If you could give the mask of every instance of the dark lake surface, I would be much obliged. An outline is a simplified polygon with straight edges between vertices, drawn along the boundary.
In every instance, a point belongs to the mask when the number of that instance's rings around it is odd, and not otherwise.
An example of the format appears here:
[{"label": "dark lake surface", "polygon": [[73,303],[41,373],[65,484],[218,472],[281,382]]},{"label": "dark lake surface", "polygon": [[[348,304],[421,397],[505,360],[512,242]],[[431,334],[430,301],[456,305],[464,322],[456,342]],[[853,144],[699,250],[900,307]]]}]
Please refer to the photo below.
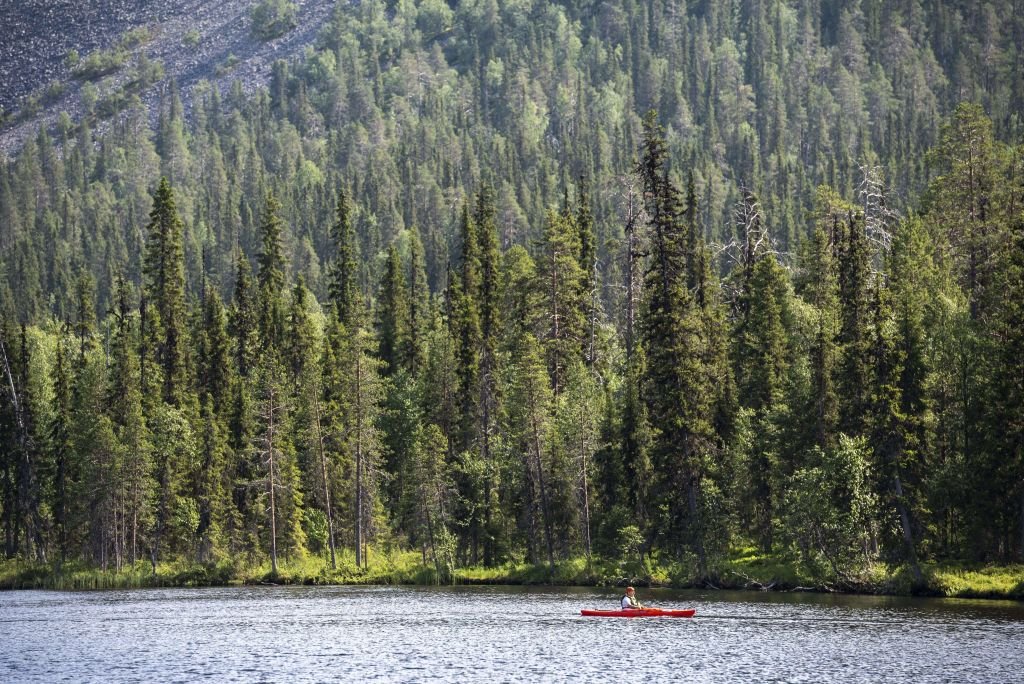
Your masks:
[{"label": "dark lake surface", "polygon": [[700,591],[637,591],[641,600],[665,607],[696,607],[696,618],[584,618],[578,614],[582,607],[616,607],[619,592],[588,589],[495,587],[416,588],[376,587],[234,587],[230,588],[73,592],[20,591],[0,593],[0,682],[109,681],[241,681],[252,682],[425,681],[474,682],[601,681],[777,682],[1024,682],[1024,604],[1010,602]]}]

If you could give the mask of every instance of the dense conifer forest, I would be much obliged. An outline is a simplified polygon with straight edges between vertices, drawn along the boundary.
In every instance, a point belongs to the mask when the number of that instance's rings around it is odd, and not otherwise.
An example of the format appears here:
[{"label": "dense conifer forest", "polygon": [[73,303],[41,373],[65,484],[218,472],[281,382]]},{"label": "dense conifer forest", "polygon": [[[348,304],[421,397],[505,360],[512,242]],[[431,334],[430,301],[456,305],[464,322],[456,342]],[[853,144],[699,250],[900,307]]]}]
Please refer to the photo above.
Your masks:
[{"label": "dense conifer forest", "polygon": [[710,581],[738,548],[785,560],[830,587],[863,588],[882,566],[926,585],[924,567],[935,562],[1020,563],[1024,558],[1024,10],[1019,1],[731,0],[339,2],[320,37],[298,58],[276,61],[265,89],[199,87],[186,103],[169,77],[153,112],[131,93],[112,107],[83,96],[81,118],[65,116],[0,165],[0,515],[5,555],[60,569],[71,562],[113,570],[174,561],[270,566],[311,558],[363,568],[374,553],[410,550],[443,582],[461,567],[531,563],[550,572],[568,559],[626,560],[671,567],[678,577]]}]

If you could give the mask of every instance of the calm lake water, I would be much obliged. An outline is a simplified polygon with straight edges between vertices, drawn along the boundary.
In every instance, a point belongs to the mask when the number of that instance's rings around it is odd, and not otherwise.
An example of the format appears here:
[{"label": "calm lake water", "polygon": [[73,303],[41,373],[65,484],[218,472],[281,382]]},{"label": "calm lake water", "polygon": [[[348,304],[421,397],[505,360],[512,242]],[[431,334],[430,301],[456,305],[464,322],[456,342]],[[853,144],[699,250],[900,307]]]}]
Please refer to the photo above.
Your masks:
[{"label": "calm lake water", "polygon": [[725,592],[638,591],[639,598],[666,607],[695,607],[697,618],[620,619],[579,617],[581,607],[615,607],[619,595],[610,591],[497,587],[428,588],[354,587],[240,587],[234,588],[113,591],[75,593],[30,591],[0,593],[0,682],[104,681],[400,681],[499,682],[576,681],[842,682],[1024,682],[1024,603]]}]

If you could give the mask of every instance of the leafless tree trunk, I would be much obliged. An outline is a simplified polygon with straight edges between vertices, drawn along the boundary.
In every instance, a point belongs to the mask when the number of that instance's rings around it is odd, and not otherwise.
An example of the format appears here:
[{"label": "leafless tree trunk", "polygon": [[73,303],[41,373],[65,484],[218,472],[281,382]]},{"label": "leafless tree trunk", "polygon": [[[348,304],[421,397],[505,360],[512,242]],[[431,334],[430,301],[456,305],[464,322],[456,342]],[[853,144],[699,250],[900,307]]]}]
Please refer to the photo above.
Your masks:
[{"label": "leafless tree trunk", "polygon": [[586,424],[586,411],[588,407],[582,405],[577,408],[579,420],[580,444],[579,442],[581,465],[582,495],[584,522],[584,537],[587,560],[589,565],[592,553],[591,531],[589,501],[588,458],[590,451],[590,446],[587,439],[588,431]]},{"label": "leafless tree trunk", "polygon": [[270,498],[270,503],[271,551],[272,571],[276,576],[277,572],[276,521],[276,505],[274,481],[275,477],[274,449],[273,442],[274,432],[273,417],[271,417],[271,423],[268,432],[268,486]]},{"label": "leafless tree trunk", "polygon": [[330,482],[328,473],[327,460],[325,452],[321,418],[321,412],[319,400],[319,391],[315,391],[314,396],[315,425],[316,429],[324,490],[325,512],[328,524],[328,537],[332,569],[337,569],[333,516],[330,493]]},{"label": "leafless tree trunk", "polygon": [[484,536],[484,565],[490,567],[493,563],[493,542],[491,534],[492,517],[491,502],[492,480],[492,469],[490,444],[492,391],[490,370],[491,366],[490,353],[485,342],[484,357],[484,372],[481,378],[481,402],[482,406],[481,443],[481,453],[484,466]]},{"label": "leafless tree trunk", "polygon": [[557,398],[561,390],[560,374],[562,361],[558,340],[560,340],[560,315],[558,307],[558,268],[557,261],[559,254],[557,250],[552,249],[551,256],[551,278],[550,293],[552,306],[551,317],[551,338],[554,342],[555,355],[552,378],[553,384],[553,392]]},{"label": "leafless tree trunk", "polygon": [[589,337],[587,353],[587,366],[592,370],[596,360],[596,330],[598,314],[598,303],[600,274],[597,262],[595,259],[592,271],[590,299],[590,309],[588,317],[589,329]]},{"label": "leafless tree trunk", "polygon": [[278,437],[279,427],[276,415],[283,410],[278,390],[272,379],[268,384],[263,418],[266,422],[266,428],[263,439],[265,450],[262,454],[266,460],[267,472],[266,486],[269,497],[269,510],[270,536],[272,573],[276,575],[278,571],[276,527],[276,511],[277,465]]},{"label": "leafless tree trunk", "polygon": [[356,489],[355,541],[356,567],[363,567],[364,560],[363,555],[363,464],[362,441],[362,393],[361,389],[362,381],[361,372],[362,368],[361,349],[356,348],[356,358],[355,374],[356,386],[355,390],[356,412],[355,450],[356,454]]},{"label": "leafless tree trunk", "polygon": [[554,561],[553,540],[549,502],[546,487],[542,457],[542,443],[538,414],[541,409],[537,404],[533,379],[529,379],[528,394],[531,434],[531,443],[541,502],[546,544],[550,570],[553,576],[555,570]]},{"label": "leafless tree trunk", "polygon": [[632,358],[635,341],[636,306],[639,296],[639,280],[637,276],[636,269],[640,254],[636,229],[642,213],[642,206],[638,208],[636,204],[635,177],[626,177],[626,222],[624,230],[626,237],[626,329],[625,339],[627,360]]}]

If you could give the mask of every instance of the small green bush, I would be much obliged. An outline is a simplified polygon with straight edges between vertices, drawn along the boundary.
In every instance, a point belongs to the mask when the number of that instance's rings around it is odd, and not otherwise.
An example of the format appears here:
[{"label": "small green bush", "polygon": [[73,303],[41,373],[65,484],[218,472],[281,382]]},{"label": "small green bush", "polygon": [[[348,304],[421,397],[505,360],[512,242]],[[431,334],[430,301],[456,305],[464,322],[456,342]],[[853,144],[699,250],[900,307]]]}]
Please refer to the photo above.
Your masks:
[{"label": "small green bush", "polygon": [[297,6],[287,0],[261,0],[253,8],[251,14],[253,35],[257,38],[265,41],[274,39],[288,32],[297,25]]},{"label": "small green bush", "polygon": [[126,31],[121,37],[119,41],[120,48],[129,49],[148,42],[152,39],[152,35],[150,31],[147,27],[142,26]]},{"label": "small green bush", "polygon": [[125,64],[128,56],[126,51],[120,48],[116,48],[108,51],[98,50],[92,52],[72,70],[72,75],[76,78],[82,80],[95,80],[105,75],[115,72]]}]

